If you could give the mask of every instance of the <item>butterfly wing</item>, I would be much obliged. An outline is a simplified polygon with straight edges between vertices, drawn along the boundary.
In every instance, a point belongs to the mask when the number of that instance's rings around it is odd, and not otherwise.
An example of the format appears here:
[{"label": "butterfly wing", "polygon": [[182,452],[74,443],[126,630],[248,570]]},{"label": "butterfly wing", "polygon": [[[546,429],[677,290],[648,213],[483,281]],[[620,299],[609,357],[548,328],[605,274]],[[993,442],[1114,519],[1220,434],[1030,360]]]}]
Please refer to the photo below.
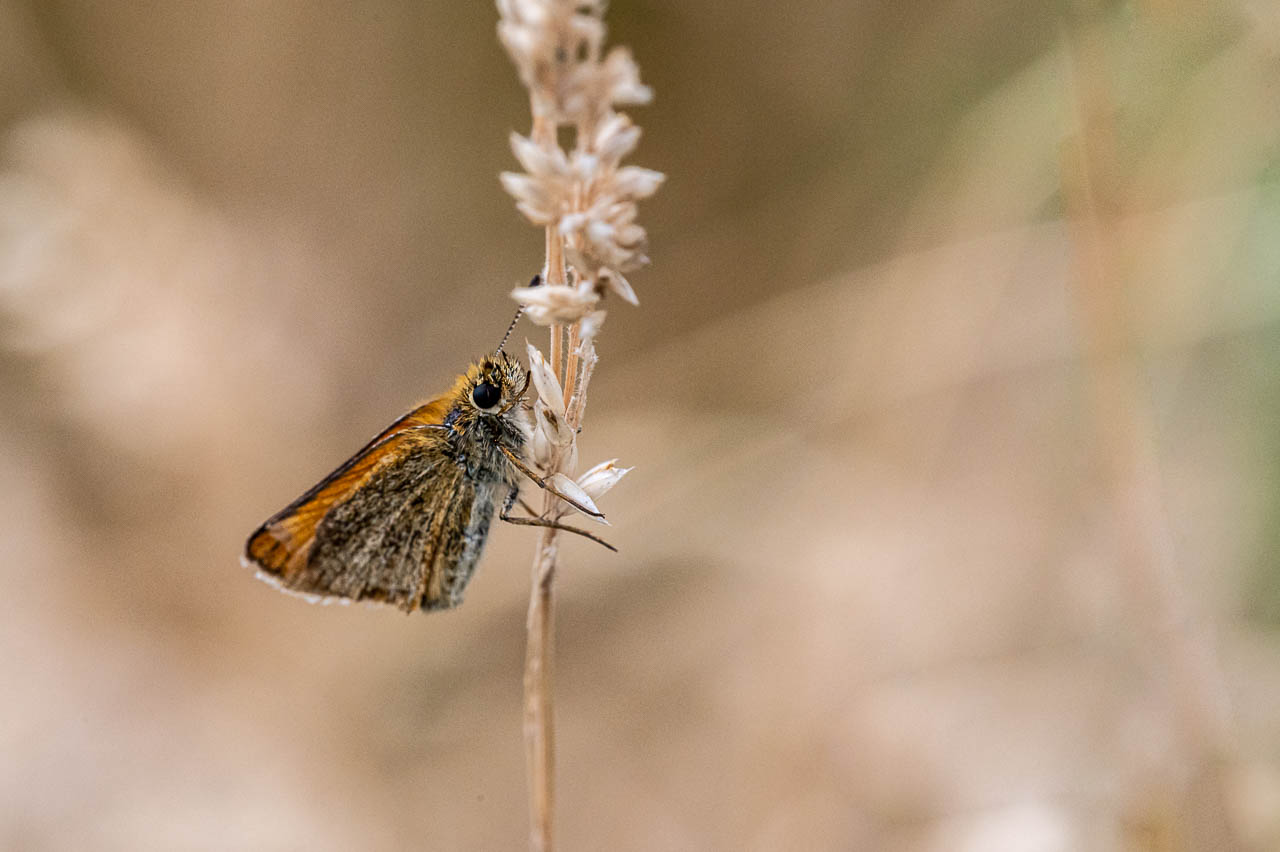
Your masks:
[{"label": "butterfly wing", "polygon": [[[421,540],[424,546],[434,542],[429,528],[462,510],[445,507],[457,501],[446,499],[461,472],[450,460],[443,423],[448,404],[448,396],[431,401],[398,419],[340,467],[262,525],[247,541],[244,559],[265,579],[286,589],[310,595],[376,599],[402,603],[422,584],[420,579],[414,582],[408,597],[399,586],[404,579],[388,575],[376,558],[386,536],[386,552],[405,558],[400,549]],[[426,523],[428,530],[416,532],[413,541],[393,538],[406,535],[405,526]]]}]

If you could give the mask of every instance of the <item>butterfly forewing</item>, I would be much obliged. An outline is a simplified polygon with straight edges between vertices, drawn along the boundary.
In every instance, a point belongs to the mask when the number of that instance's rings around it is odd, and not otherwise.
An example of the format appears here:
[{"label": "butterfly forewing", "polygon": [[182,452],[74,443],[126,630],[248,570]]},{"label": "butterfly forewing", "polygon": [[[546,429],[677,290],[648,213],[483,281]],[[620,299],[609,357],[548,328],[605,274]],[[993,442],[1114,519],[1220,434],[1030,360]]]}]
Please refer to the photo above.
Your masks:
[{"label": "butterfly forewing", "polygon": [[528,375],[506,353],[498,352],[472,363],[447,393],[399,418],[353,457],[254,532],[246,544],[245,561],[258,569],[259,576],[289,591],[318,598],[368,600],[398,605],[405,610],[446,608],[458,605],[481,553],[496,506],[513,496],[517,487],[516,472],[525,468],[510,461],[519,457],[529,428],[518,403],[528,386]]},{"label": "butterfly forewing", "polygon": [[268,577],[288,590],[311,595],[375,600],[399,605],[406,609],[455,606],[479,552],[467,546],[481,525],[480,544],[492,513],[493,493],[484,493],[487,503],[477,514],[473,506],[478,491],[446,453],[447,434],[442,425],[448,401],[445,396],[410,412],[377,435],[363,449],[293,503],[267,521],[248,540],[245,557]]}]

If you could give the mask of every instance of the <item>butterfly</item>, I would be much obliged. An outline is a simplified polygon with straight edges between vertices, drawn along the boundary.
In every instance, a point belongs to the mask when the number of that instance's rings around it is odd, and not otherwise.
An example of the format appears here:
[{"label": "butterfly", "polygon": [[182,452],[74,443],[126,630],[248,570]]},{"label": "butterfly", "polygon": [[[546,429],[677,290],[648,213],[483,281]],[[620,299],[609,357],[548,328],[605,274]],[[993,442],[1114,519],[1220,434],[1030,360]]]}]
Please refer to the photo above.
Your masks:
[{"label": "butterfly", "polygon": [[369,441],[359,452],[258,528],[247,540],[242,561],[262,578],[284,590],[317,599],[363,600],[395,605],[408,612],[451,608],[459,605],[482,552],[496,507],[499,519],[515,524],[549,527],[582,535],[614,550],[612,546],[588,532],[540,517],[511,516],[522,475],[590,516],[603,516],[560,492],[526,464],[522,457],[529,426],[521,403],[531,380],[519,363],[500,349],[470,365],[449,391],[409,411]]}]

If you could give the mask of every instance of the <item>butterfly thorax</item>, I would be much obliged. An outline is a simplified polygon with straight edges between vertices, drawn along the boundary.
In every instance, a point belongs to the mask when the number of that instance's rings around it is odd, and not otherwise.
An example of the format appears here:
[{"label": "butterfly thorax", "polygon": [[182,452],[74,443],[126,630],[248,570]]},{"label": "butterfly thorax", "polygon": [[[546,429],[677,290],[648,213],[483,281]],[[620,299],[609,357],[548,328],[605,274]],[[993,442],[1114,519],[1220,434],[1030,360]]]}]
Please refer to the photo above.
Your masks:
[{"label": "butterfly thorax", "polygon": [[443,422],[449,429],[447,445],[454,462],[473,480],[494,483],[505,480],[514,486],[516,480],[510,464],[500,448],[504,446],[518,454],[522,452],[525,441],[525,432],[521,425],[523,413],[518,406],[500,416],[468,417],[465,411],[457,407],[450,409]]}]

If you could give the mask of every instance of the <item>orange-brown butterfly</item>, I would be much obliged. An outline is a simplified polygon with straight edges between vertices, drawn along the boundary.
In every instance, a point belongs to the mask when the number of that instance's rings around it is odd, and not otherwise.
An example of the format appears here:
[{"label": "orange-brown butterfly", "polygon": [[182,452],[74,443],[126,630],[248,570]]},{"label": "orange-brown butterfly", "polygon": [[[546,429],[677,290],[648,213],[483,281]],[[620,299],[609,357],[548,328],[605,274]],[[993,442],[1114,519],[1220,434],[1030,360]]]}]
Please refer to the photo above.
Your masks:
[{"label": "orange-brown butterfly", "polygon": [[614,549],[591,533],[542,518],[511,517],[521,474],[587,514],[603,517],[550,486],[521,459],[527,432],[521,402],[530,382],[527,372],[500,348],[471,365],[446,393],[408,412],[372,439],[363,449],[255,531],[247,542],[243,559],[261,578],[285,590],[311,597],[372,601],[396,605],[408,612],[449,608],[459,605],[485,544],[495,507],[501,502],[500,519],[517,524],[551,527],[582,535]]}]

